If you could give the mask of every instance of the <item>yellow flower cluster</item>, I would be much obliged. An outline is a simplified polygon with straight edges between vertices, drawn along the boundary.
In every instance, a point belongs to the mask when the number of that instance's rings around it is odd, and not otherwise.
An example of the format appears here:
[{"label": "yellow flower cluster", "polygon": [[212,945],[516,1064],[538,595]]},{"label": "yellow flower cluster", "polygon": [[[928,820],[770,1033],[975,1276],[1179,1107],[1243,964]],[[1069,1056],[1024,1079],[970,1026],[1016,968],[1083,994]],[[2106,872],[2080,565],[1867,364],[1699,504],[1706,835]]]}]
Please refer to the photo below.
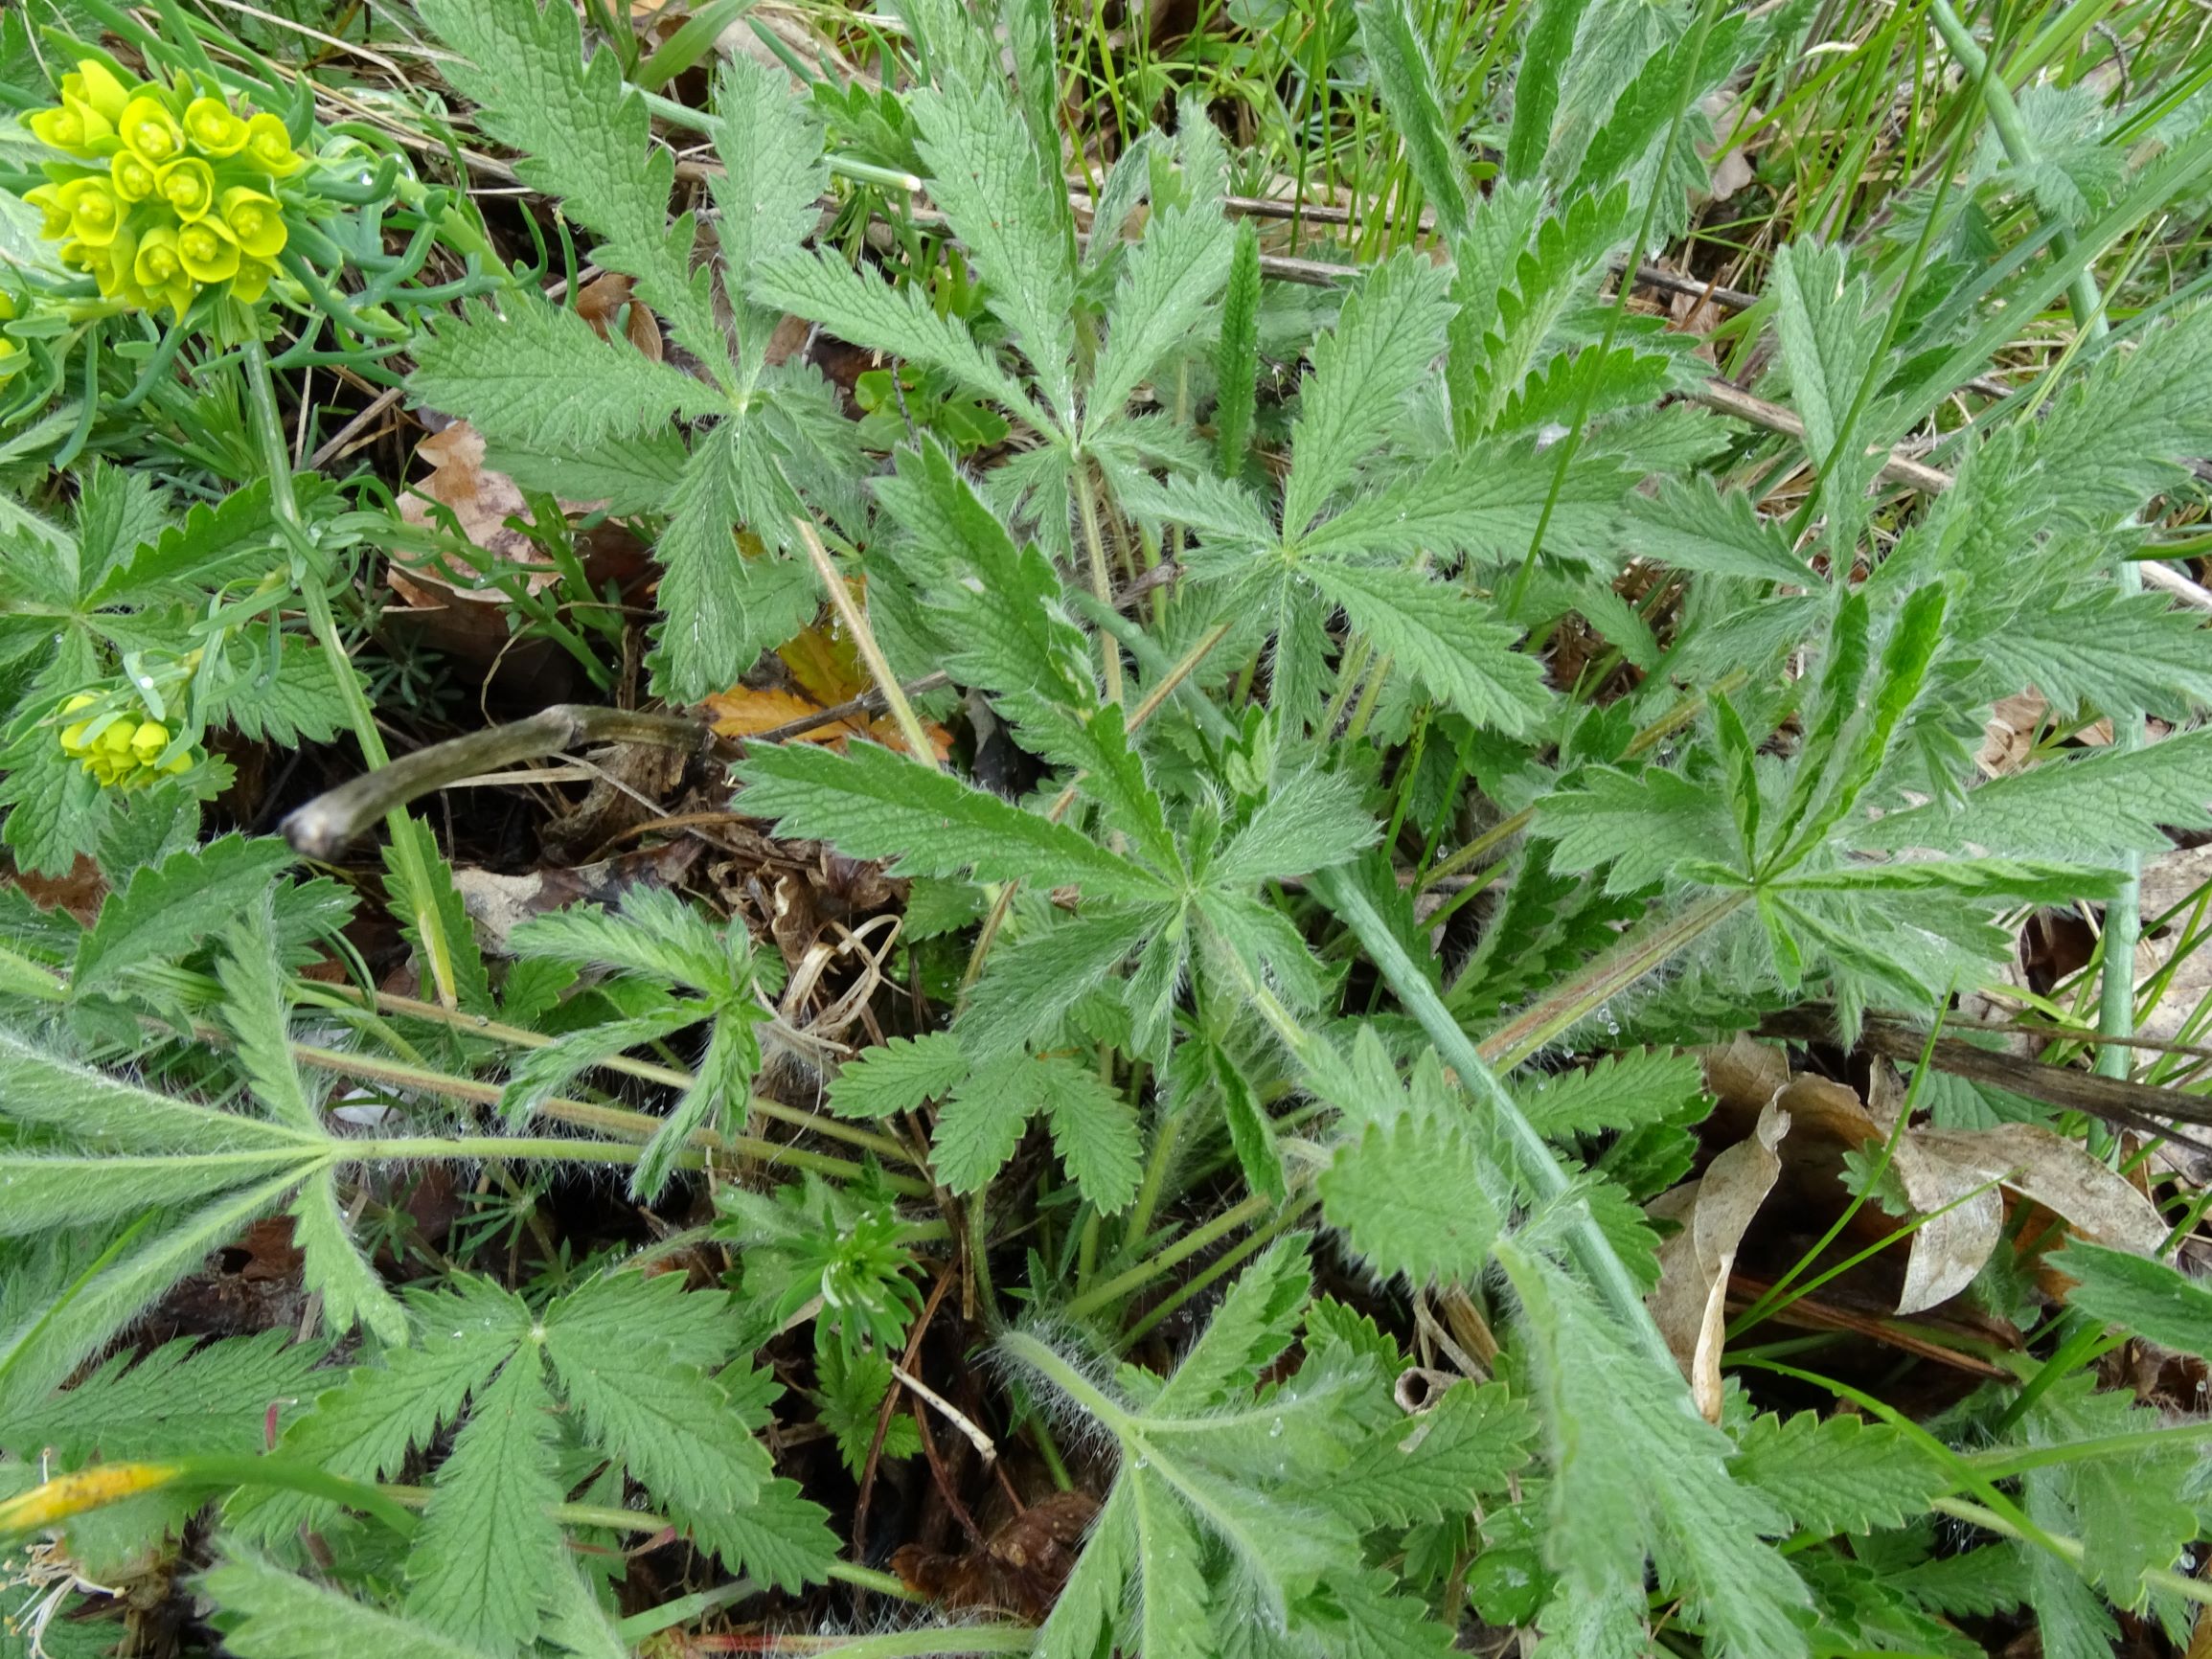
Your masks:
[{"label": "yellow flower cluster", "polygon": [[[64,753],[80,761],[84,768],[107,787],[131,788],[188,770],[194,761],[190,753],[181,753],[163,764],[160,758],[171,745],[171,734],[164,724],[154,719],[135,719],[125,713],[104,717],[88,717],[62,728],[59,739]],[[72,697],[63,709],[64,716],[75,715],[91,707],[99,700],[88,693]]]},{"label": "yellow flower cluster", "polygon": [[[22,366],[21,352],[17,343],[0,331],[0,380],[5,380]],[[4,290],[0,290],[0,326],[13,319],[17,314],[16,301]]]},{"label": "yellow flower cluster", "polygon": [[62,261],[96,277],[103,295],[149,311],[167,304],[180,319],[201,288],[227,284],[234,297],[250,304],[262,294],[288,237],[274,186],[306,165],[281,119],[269,113],[240,115],[222,97],[201,94],[190,81],[174,89],[153,82],[126,83],[99,59],[86,58],[61,81],[59,104],[29,113],[25,122],[42,143],[77,160],[45,165],[49,182],[25,197],[44,213],[43,237],[62,243]]}]

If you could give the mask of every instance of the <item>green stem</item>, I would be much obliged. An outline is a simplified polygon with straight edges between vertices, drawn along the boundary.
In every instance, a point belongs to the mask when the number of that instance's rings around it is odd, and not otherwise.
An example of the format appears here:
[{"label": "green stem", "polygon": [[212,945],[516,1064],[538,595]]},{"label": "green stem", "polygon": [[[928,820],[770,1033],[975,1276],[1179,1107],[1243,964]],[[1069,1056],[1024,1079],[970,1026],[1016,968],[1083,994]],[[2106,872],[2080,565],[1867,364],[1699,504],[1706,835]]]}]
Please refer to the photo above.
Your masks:
[{"label": "green stem", "polygon": [[1126,1438],[1130,1420],[1128,1412],[1061,1356],[1051,1345],[1025,1331],[1014,1330],[1001,1335],[998,1346],[1009,1358],[1039,1375],[1119,1438]]},{"label": "green stem", "polygon": [[645,1149],[639,1145],[554,1138],[475,1138],[402,1137],[347,1142],[342,1145],[346,1162],[508,1161],[550,1160],[596,1164],[635,1164]]},{"label": "green stem", "polygon": [[1286,1203],[1273,1218],[1248,1235],[1151,1308],[1123,1335],[1122,1344],[1124,1352],[1176,1310],[1303,1218],[1318,1200],[1317,1195],[1309,1193]]},{"label": "green stem", "polygon": [[[272,517],[299,570],[303,606],[367,765],[374,770],[390,762],[372,707],[339,633],[328,591],[315,568],[315,550],[298,508],[293,472],[258,319],[248,314],[242,355],[252,425],[270,482]],[[417,929],[439,1000],[450,1007],[458,1003],[453,958],[430,877],[404,809],[397,807],[386,816],[402,905]]]},{"label": "green stem", "polygon": [[1270,1201],[1265,1194],[1254,1194],[1160,1251],[1069,1302],[1064,1309],[1070,1317],[1083,1317],[1160,1278],[1182,1261],[1211,1246],[1220,1239],[1266,1213]]},{"label": "green stem", "polygon": [[[913,1167],[913,1150],[893,1138],[757,1095],[747,1101],[747,1112],[872,1151],[880,1157]],[[440,1023],[459,1032],[514,1047],[540,1048],[553,1045],[560,1039],[393,993],[377,992],[372,1000],[380,1011]],[[597,1062],[602,1069],[679,1089],[695,1085],[696,1076],[680,1069],[619,1056]],[[353,1008],[372,998],[348,987],[335,988],[311,982],[299,982],[298,989],[338,1007]]]},{"label": "green stem", "polygon": [[1736,912],[1752,897],[1747,890],[1716,894],[1663,922],[1632,933],[1611,951],[1481,1043],[1481,1058],[1508,1072]]},{"label": "green stem", "polygon": [[1142,1240],[1148,1234],[1189,1110],[1187,1106],[1170,1112],[1161,1120],[1144,1176],[1130,1214],[1123,1229],[1123,1239],[1132,1242]]},{"label": "green stem", "polygon": [[2010,1479],[2030,1470],[2102,1458],[2140,1455],[2170,1443],[2197,1443],[2212,1438],[2212,1422],[2199,1420],[2162,1428],[2087,1439],[2070,1443],[2029,1448],[1998,1447],[1962,1455],[1966,1461],[1991,1481]]},{"label": "green stem", "polygon": [[[2045,1532],[2032,1541],[2019,1526],[1990,1509],[1964,1499],[1939,1497],[1930,1502],[1931,1509],[2014,1540],[2037,1542],[2078,1567],[2086,1560],[2087,1547],[2081,1540]],[[2212,1584],[2165,1569],[2144,1569],[2142,1582],[2203,1604],[2212,1605]]]},{"label": "green stem", "polygon": [[[1113,586],[1106,556],[1099,506],[1087,461],[1078,458],[1074,469],[1080,513],[1095,600],[1103,606],[1112,607]],[[1106,699],[1112,704],[1123,701],[1123,674],[1119,643],[1110,636],[1102,633],[1101,642]]]},{"label": "green stem", "polygon": [[[478,1104],[496,1104],[503,1092],[499,1086],[372,1056],[342,1053],[294,1041],[289,1050],[300,1063],[353,1078]],[[703,1129],[693,1132],[688,1144],[704,1152],[719,1151],[812,1171],[842,1182],[860,1178],[865,1172],[858,1163],[745,1135],[721,1135]],[[648,1141],[660,1130],[664,1121],[649,1114],[555,1097],[538,1105],[536,1116],[588,1129]],[[924,1181],[883,1172],[878,1178],[894,1191],[911,1197],[930,1197],[932,1190]],[[454,1144],[467,1148],[476,1143],[464,1139]],[[552,1141],[556,1147],[577,1144]]]}]

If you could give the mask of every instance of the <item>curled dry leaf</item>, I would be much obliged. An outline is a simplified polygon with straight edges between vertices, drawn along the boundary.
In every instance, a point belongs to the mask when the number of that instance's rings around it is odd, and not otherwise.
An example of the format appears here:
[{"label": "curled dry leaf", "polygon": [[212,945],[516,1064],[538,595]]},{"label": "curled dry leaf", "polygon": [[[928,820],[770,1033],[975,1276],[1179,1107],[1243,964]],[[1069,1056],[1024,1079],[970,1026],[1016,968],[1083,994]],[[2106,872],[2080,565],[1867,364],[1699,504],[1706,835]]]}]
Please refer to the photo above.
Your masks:
[{"label": "curled dry leaf", "polygon": [[1910,1136],[1929,1154],[1984,1180],[1993,1179],[2064,1218],[2073,1231],[2096,1242],[2148,1256],[2159,1255],[2170,1228],[2150,1200],[2122,1176],[2092,1156],[2078,1143],[2033,1125],[2001,1125],[1986,1130],[1959,1131],[1916,1128]]},{"label": "curled dry leaf", "polygon": [[1690,1382],[1697,1406],[1708,1421],[1719,1422],[1722,1401],[1720,1365],[1728,1283],[1742,1240],[1779,1176],[1782,1165],[1775,1148],[1790,1130],[1790,1117],[1776,1099],[1763,1108],[1754,1135],[1719,1154],[1701,1178],[1666,1193],[1652,1213],[1682,1221],[1682,1230],[1665,1242],[1660,1252],[1661,1279],[1647,1303]]},{"label": "curled dry leaf", "polygon": [[610,338],[612,325],[627,305],[625,331],[629,343],[651,361],[664,361],[665,348],[661,330],[652,310],[641,303],[632,304],[632,281],[627,276],[608,272],[592,281],[578,293],[576,310],[604,339]]},{"label": "curled dry leaf", "polygon": [[[1959,1294],[1987,1262],[2002,1236],[2005,1191],[2041,1206],[2087,1239],[2141,1254],[2156,1254],[2167,1227],[2147,1196],[2071,1140],[2036,1125],[2007,1125],[1980,1131],[1911,1126],[1894,1137],[1888,1167],[1920,1222],[1910,1239],[1896,1310],[1901,1316],[1923,1312]],[[1878,1087],[1884,1110],[1871,1110],[1854,1090],[1827,1079],[1800,1073],[1771,1093],[1767,1103],[1787,1113],[1792,1125],[1789,1162],[1797,1178],[1828,1179],[1838,1152],[1876,1148],[1891,1139],[1902,1099]],[[1742,1038],[1704,1057],[1709,1088],[1740,1112],[1779,1074],[1784,1062],[1778,1050]],[[1655,1216],[1676,1195],[1671,1193],[1651,1208]]]}]

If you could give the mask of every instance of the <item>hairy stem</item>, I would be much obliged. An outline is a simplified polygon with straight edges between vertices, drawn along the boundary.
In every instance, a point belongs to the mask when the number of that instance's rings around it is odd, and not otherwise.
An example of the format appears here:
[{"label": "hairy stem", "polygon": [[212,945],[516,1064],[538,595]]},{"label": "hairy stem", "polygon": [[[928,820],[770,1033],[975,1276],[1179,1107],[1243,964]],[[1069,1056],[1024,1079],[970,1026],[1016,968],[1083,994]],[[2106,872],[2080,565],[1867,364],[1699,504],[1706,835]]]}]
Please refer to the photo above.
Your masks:
[{"label": "hairy stem", "polygon": [[[299,511],[290,457],[277,405],[267,354],[255,323],[249,320],[242,354],[250,418],[270,482],[273,519],[300,573],[303,605],[366,763],[374,770],[385,767],[390,760],[368,698],[351,664],[325,587],[315,569],[314,549]],[[400,805],[385,811],[403,908],[422,943],[437,996],[445,1006],[457,1006],[458,996],[452,952],[428,871]]]}]

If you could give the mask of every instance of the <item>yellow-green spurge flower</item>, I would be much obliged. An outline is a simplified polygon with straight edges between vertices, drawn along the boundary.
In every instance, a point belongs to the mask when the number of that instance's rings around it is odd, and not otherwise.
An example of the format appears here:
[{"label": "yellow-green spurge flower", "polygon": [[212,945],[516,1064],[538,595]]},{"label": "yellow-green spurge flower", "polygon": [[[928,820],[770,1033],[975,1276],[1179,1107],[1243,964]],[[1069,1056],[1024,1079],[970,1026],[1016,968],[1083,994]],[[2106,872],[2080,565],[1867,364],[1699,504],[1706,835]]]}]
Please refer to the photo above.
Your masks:
[{"label": "yellow-green spurge flower", "polygon": [[161,758],[172,745],[171,734],[162,722],[123,710],[104,715],[87,714],[101,699],[81,693],[64,704],[63,716],[86,715],[62,728],[58,739],[65,754],[80,761],[84,768],[107,787],[133,788],[190,769],[194,757],[188,752],[180,753],[164,762]]},{"label": "yellow-green spurge flower", "polygon": [[44,165],[49,182],[25,197],[43,212],[43,237],[59,243],[63,261],[93,276],[104,296],[148,311],[168,305],[180,320],[201,289],[221,287],[249,305],[262,295],[288,237],[275,184],[307,165],[281,118],[243,111],[188,80],[173,88],[150,81],[127,83],[99,59],[86,58],[61,80],[59,104],[29,113],[23,120],[41,142],[74,159]]}]

